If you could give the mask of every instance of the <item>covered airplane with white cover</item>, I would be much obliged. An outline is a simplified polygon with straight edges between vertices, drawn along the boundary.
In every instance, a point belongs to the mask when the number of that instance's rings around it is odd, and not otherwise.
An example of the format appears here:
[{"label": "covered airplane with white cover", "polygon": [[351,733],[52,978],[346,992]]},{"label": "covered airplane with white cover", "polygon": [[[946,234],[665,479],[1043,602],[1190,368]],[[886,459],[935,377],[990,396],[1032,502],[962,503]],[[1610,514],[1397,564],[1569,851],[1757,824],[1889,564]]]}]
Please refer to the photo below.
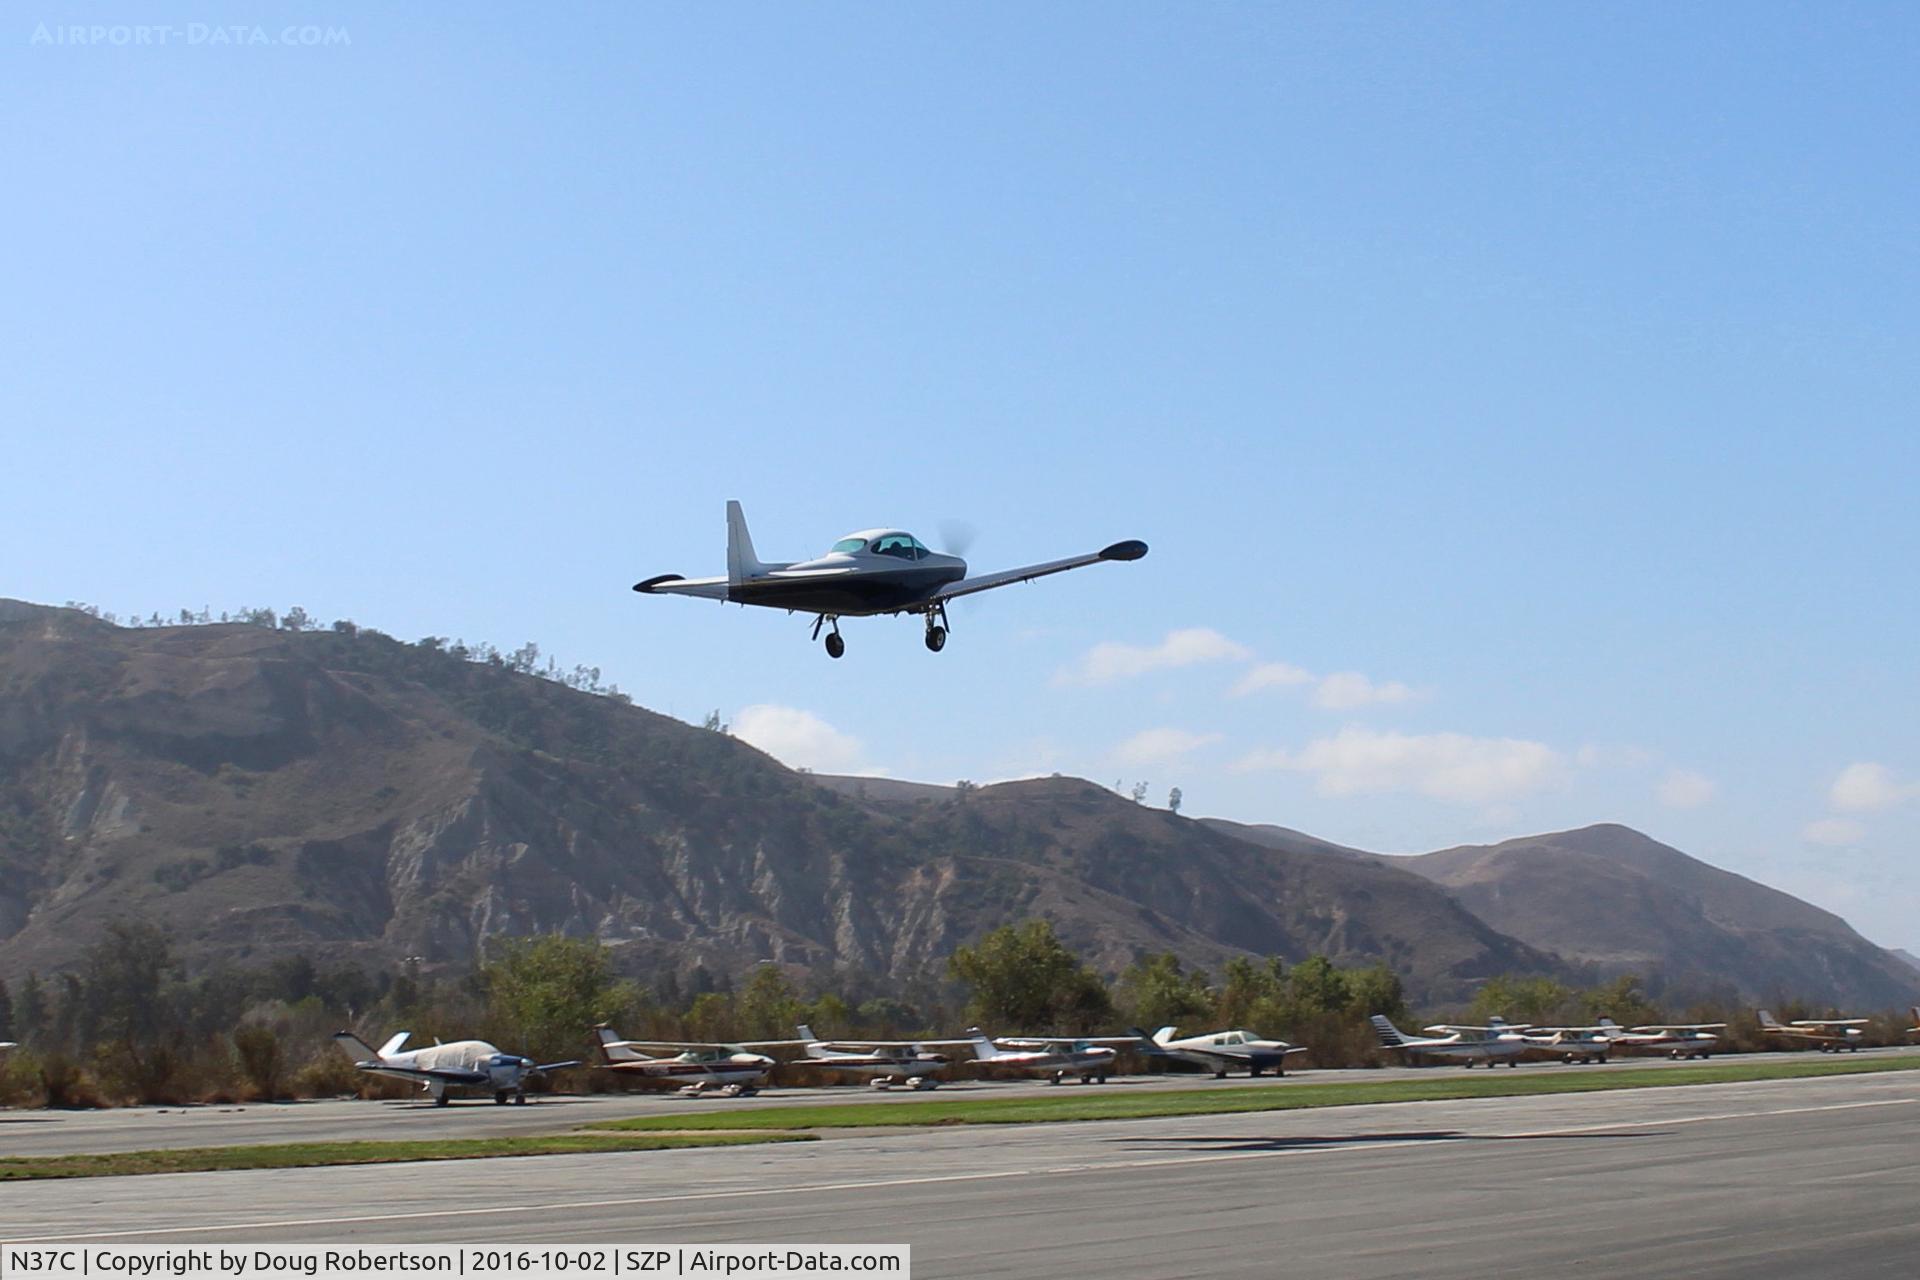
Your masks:
[{"label": "covered airplane with white cover", "polygon": [[1245,1029],[1231,1029],[1179,1038],[1176,1026],[1163,1026],[1150,1035],[1140,1028],[1133,1029],[1145,1054],[1184,1061],[1212,1071],[1216,1078],[1224,1078],[1232,1069],[1244,1069],[1253,1077],[1269,1070],[1276,1076],[1284,1075],[1286,1057],[1308,1053],[1307,1047],[1265,1038]]},{"label": "covered airplane with white cover", "polygon": [[342,1030],[333,1037],[361,1071],[418,1084],[439,1105],[448,1105],[448,1091],[459,1089],[492,1094],[496,1103],[525,1103],[525,1080],[535,1075],[581,1065],[577,1060],[540,1064],[531,1059],[503,1052],[484,1040],[465,1040],[402,1051],[410,1033],[404,1030],[395,1034],[378,1050],[348,1031]]}]

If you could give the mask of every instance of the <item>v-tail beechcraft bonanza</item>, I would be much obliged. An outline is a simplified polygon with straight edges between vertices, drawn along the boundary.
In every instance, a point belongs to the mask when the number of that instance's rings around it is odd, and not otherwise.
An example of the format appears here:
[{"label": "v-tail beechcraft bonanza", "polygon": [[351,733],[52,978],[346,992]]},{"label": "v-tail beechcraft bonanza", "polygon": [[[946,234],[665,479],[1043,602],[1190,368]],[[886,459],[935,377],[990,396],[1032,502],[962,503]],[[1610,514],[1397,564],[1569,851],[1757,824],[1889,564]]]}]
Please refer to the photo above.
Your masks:
[{"label": "v-tail beechcraft bonanza", "polygon": [[502,1052],[486,1041],[468,1040],[401,1051],[409,1032],[397,1032],[377,1051],[349,1031],[340,1031],[332,1037],[353,1060],[358,1070],[418,1084],[431,1095],[436,1105],[448,1105],[448,1089],[466,1089],[492,1094],[496,1103],[525,1103],[525,1080],[533,1075],[581,1065],[578,1061],[537,1064],[533,1060]]},{"label": "v-tail beechcraft bonanza", "polygon": [[946,603],[954,598],[1107,561],[1136,561],[1147,555],[1147,543],[1137,540],[1118,541],[1097,552],[969,577],[967,561],[956,555],[933,552],[904,530],[877,529],[848,534],[818,558],[790,563],[763,562],[757,559],[740,502],[727,503],[727,576],[691,579],[669,573],[637,582],[632,590],[644,594],[676,594],[815,615],[814,638],[827,628],[824,644],[829,657],[840,658],[846,649],[837,625],[842,617],[917,613],[924,619],[926,648],[937,653],[946,645],[949,628]]}]

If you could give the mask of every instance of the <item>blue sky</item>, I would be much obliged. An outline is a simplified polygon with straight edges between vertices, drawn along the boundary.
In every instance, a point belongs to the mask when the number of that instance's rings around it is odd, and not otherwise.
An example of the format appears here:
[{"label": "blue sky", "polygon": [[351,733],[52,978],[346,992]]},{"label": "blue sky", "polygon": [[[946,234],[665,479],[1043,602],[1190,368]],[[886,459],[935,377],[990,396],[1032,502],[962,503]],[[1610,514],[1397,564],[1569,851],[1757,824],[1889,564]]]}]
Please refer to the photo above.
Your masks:
[{"label": "blue sky", "polygon": [[[10,449],[0,593],[132,612],[289,603],[400,634],[539,643],[565,663],[595,663],[645,705],[696,720],[712,708],[791,763],[938,781],[1056,771],[1185,791],[1187,812],[1280,823],[1369,848],[1410,851],[1614,819],[1840,911],[1878,941],[1920,950],[1916,444],[1916,15],[1891,6],[1762,7],[1743,18],[1607,9],[1204,6],[748,9],[578,5],[559,18],[474,5],[453,19],[348,6],[97,7],[78,33],[58,13],[16,9],[0,32],[8,163],[0,411]],[[828,662],[797,618],[629,593],[642,575],[720,571],[724,499],[744,500],[763,556],[809,556],[850,528],[971,521],[977,570],[1146,538],[1153,555],[966,601],[938,658],[908,621],[849,622],[847,659]]]}]

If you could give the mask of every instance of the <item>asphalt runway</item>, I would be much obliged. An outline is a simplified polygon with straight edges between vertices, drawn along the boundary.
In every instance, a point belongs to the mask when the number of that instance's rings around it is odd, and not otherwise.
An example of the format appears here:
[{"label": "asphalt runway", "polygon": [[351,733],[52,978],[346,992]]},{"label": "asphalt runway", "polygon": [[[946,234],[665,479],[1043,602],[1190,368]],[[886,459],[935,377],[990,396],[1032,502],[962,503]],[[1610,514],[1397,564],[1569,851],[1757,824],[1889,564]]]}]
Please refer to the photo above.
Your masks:
[{"label": "asphalt runway", "polygon": [[172,1175],[10,1185],[0,1192],[0,1239],[147,1242],[907,1242],[919,1277],[1069,1274],[1162,1280],[1169,1275],[1470,1277],[1568,1268],[1617,1276],[1913,1276],[1920,1247],[1920,1077],[1903,1073],[1594,1094],[1416,1103],[1156,1120],[850,1134],[804,1145],[365,1167]]},{"label": "asphalt runway", "polygon": [[[1116,1077],[1103,1086],[1022,1081],[962,1080],[943,1085],[935,1094],[861,1088],[771,1088],[750,1099],[683,1098],[660,1092],[592,1095],[534,1095],[525,1106],[497,1106],[487,1097],[462,1098],[444,1109],[414,1098],[401,1101],[328,1100],[273,1104],[129,1108],[95,1111],[0,1110],[0,1155],[55,1155],[296,1142],[513,1136],[558,1133],[595,1121],[638,1116],[702,1114],[713,1109],[886,1102],[908,1105],[931,1097],[986,1098],[1071,1094],[1082,1089],[1111,1092],[1260,1087],[1285,1088],[1304,1083],[1356,1080],[1432,1079],[1462,1072],[1457,1066],[1420,1069],[1398,1068],[1363,1071],[1314,1071],[1255,1081],[1241,1074],[1222,1080],[1191,1074]],[[1696,1064],[1625,1058],[1608,1065],[1524,1064],[1503,1074],[1667,1069]],[[1748,1063],[1811,1056],[1804,1054],[1748,1054],[1732,1060]],[[1920,1054],[1917,1046],[1862,1051],[1859,1057]]]}]

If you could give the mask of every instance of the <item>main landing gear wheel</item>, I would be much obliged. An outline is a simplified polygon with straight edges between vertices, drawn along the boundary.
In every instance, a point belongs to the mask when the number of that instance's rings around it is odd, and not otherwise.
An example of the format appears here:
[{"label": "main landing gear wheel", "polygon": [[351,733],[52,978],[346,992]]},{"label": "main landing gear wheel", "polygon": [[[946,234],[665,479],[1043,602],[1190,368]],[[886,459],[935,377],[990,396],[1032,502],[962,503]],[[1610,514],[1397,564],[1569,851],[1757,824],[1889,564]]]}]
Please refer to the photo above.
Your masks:
[{"label": "main landing gear wheel", "polygon": [[925,645],[931,651],[937,653],[943,649],[947,640],[948,632],[944,627],[935,625],[928,628],[925,634]]},{"label": "main landing gear wheel", "polygon": [[841,658],[845,651],[845,644],[840,634],[835,631],[830,633],[825,637],[824,644],[828,656],[835,659]]}]

